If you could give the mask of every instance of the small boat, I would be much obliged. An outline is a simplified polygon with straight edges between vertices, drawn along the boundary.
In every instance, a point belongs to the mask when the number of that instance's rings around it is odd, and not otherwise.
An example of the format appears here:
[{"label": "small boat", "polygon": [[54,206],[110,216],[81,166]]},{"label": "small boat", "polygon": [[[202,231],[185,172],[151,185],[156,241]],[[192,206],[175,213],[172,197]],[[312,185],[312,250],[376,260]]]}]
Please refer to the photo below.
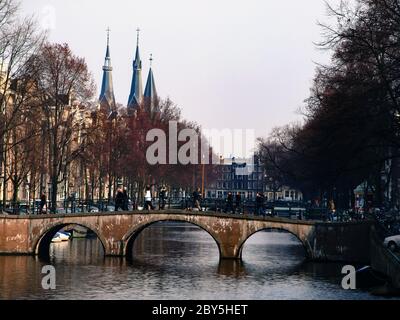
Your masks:
[{"label": "small boat", "polygon": [[53,243],[57,243],[62,242],[69,241],[71,237],[71,234],[67,232],[57,232],[57,233],[52,240]]}]

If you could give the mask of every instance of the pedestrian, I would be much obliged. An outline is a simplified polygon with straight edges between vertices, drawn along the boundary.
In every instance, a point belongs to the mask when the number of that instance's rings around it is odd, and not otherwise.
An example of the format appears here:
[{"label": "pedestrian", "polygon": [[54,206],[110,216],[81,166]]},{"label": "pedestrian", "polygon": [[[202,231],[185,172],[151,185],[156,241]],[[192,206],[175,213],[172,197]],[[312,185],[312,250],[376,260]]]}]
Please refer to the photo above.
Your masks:
[{"label": "pedestrian", "polygon": [[334,201],[335,200],[331,199],[328,204],[329,219],[332,223],[334,220],[336,210]]},{"label": "pedestrian", "polygon": [[128,211],[129,209],[129,197],[127,191],[127,190],[125,187],[123,190],[123,211]]},{"label": "pedestrian", "polygon": [[116,213],[120,208],[123,212],[124,208],[124,196],[123,192],[121,188],[120,188],[117,190],[117,194],[115,200],[115,209]]},{"label": "pedestrian", "polygon": [[137,210],[137,203],[135,195],[133,195],[131,199],[132,209],[133,211]]},{"label": "pedestrian", "polygon": [[151,211],[149,210],[154,210],[154,208],[152,202],[152,198],[151,187],[149,186],[147,186],[145,192],[145,210]]},{"label": "pedestrian", "polygon": [[233,202],[233,196],[232,192],[229,192],[227,196],[226,203],[225,213],[231,212],[234,213]]},{"label": "pedestrian", "polygon": [[201,197],[201,193],[200,189],[196,189],[193,193],[193,207],[197,209],[199,210],[197,211],[202,211],[201,204],[200,206]]},{"label": "pedestrian", "polygon": [[71,213],[76,213],[76,192],[73,192],[71,195]]},{"label": "pedestrian", "polygon": [[190,211],[192,211],[191,202],[190,196],[189,195],[185,195],[184,198],[184,204],[185,210]]},{"label": "pedestrian", "polygon": [[241,201],[242,201],[240,192],[239,191],[236,195],[235,200],[235,211],[239,213],[241,213]]},{"label": "pedestrian", "polygon": [[[42,194],[40,198],[39,210],[39,214],[47,214],[47,199],[45,194]],[[44,207],[46,207],[46,211],[44,213]]]},{"label": "pedestrian", "polygon": [[262,194],[261,193],[257,193],[256,200],[256,207],[255,214],[258,215],[262,215],[263,208],[264,202],[264,198]]},{"label": "pedestrian", "polygon": [[166,188],[163,186],[162,186],[159,193],[159,206],[160,210],[164,210],[165,209],[166,201]]}]

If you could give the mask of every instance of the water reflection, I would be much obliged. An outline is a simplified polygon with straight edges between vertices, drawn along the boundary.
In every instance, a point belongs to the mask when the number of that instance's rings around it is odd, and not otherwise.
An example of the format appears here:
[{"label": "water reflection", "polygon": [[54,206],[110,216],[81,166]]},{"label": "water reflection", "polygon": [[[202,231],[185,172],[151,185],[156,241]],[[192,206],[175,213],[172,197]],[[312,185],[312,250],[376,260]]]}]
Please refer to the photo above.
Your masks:
[{"label": "water reflection", "polygon": [[374,298],[369,293],[360,291],[343,291],[340,286],[342,265],[310,263],[305,260],[304,250],[300,242],[291,234],[276,232],[260,232],[249,239],[243,249],[243,261],[219,261],[219,251],[214,239],[203,230],[188,224],[160,223],[143,230],[133,245],[133,260],[129,262],[123,259],[113,258],[104,258],[102,244],[96,239],[75,239],[68,243],[52,244],[50,250],[51,263],[55,266],[57,274],[57,291],[44,291],[41,287],[41,267],[46,263],[32,257],[0,257],[0,299],[235,299],[370,299]]},{"label": "water reflection", "polygon": [[233,277],[238,278],[243,277],[247,275],[246,271],[246,267],[242,260],[234,260],[228,259],[230,260],[222,260],[219,262],[218,269],[218,274],[224,276],[229,277]]},{"label": "water reflection", "polygon": [[[104,260],[104,250],[102,245],[99,239],[90,240],[86,239],[78,239],[73,239],[69,242],[52,243],[50,247],[50,262],[52,263],[73,264],[71,265],[78,264],[83,265],[96,264]],[[44,262],[48,262],[45,259]]]},{"label": "water reflection", "polygon": [[41,270],[40,263],[35,259],[31,257],[21,256],[0,256],[0,298],[5,299],[12,299],[19,296],[23,296],[26,291],[28,283],[39,285],[41,280],[40,274]]}]

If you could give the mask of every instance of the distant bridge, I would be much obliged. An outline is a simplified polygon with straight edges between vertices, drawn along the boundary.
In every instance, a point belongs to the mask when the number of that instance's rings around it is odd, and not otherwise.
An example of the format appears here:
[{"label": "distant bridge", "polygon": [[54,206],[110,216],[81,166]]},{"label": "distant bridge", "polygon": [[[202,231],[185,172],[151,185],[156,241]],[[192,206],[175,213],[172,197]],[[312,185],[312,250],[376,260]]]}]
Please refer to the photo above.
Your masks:
[{"label": "distant bridge", "polygon": [[308,258],[313,260],[336,261],[368,262],[370,254],[369,249],[371,222],[331,223],[261,217],[246,215],[237,215],[182,211],[178,210],[165,211],[146,211],[57,215],[21,216],[10,216],[0,215],[0,254],[11,255],[31,255],[48,256],[51,241],[57,232],[69,225],[77,225],[85,227],[94,232],[103,244],[105,256],[131,257],[134,239],[146,228],[155,223],[164,221],[185,222],[198,226],[212,236],[218,246],[221,259],[241,259],[243,247],[247,239],[259,231],[271,229],[284,230],[296,236],[303,245]]}]

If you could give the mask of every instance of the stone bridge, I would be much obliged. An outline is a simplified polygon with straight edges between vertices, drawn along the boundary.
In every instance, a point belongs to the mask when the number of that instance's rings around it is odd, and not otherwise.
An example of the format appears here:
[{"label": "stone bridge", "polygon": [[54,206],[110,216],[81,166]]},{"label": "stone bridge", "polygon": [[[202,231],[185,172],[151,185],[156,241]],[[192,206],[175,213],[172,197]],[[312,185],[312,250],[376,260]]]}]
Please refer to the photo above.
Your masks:
[{"label": "stone bridge", "polygon": [[342,223],[324,223],[312,221],[301,221],[278,218],[268,218],[252,216],[180,211],[172,211],[168,211],[104,213],[30,216],[8,216],[0,215],[0,254],[7,255],[31,255],[48,256],[51,240],[58,231],[67,226],[76,225],[85,227],[93,231],[103,244],[105,256],[131,257],[134,240],[142,230],[155,223],[164,221],[185,222],[198,226],[212,236],[218,246],[221,259],[241,259],[243,246],[248,238],[259,231],[271,229],[285,230],[297,237],[304,247],[306,257],[313,260],[332,261],[369,262],[369,249],[370,223],[366,222]]}]

